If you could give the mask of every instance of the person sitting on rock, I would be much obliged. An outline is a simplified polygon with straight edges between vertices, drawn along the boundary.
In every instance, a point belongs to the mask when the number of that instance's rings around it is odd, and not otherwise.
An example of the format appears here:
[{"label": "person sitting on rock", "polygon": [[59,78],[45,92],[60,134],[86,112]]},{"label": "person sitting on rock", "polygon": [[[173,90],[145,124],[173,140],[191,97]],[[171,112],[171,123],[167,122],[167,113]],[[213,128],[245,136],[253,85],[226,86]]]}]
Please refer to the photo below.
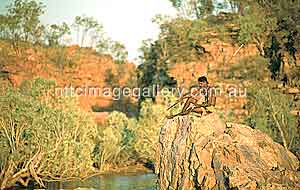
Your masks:
[{"label": "person sitting on rock", "polygon": [[173,115],[167,116],[168,119],[172,119],[173,117],[186,115],[192,112],[194,112],[202,115],[204,113],[212,113],[212,109],[211,108],[215,106],[216,102],[216,98],[215,94],[213,90],[209,85],[207,78],[204,76],[202,76],[198,78],[198,85],[200,85],[196,88],[192,88],[190,92],[184,95],[180,98],[178,102],[180,102],[184,99],[187,98],[187,99],[181,112],[177,114]]}]

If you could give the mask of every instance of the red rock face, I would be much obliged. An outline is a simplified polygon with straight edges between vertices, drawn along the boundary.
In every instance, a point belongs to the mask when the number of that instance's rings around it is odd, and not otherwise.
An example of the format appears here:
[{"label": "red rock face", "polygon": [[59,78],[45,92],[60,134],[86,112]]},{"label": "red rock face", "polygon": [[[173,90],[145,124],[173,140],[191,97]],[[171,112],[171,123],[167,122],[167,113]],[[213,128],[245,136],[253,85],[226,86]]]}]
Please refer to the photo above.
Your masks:
[{"label": "red rock face", "polygon": [[[238,63],[242,59],[246,57],[257,55],[259,54],[255,45],[250,45],[239,47],[241,46],[234,45],[217,40],[215,40],[208,44],[201,44],[205,49],[207,53],[203,57],[203,59],[193,63],[187,63],[177,64],[170,70],[170,74],[174,77],[180,81],[184,80],[186,82],[193,80],[196,77],[200,75],[207,75],[208,69],[211,71],[214,70],[219,70],[221,69],[226,71],[233,64]],[[216,80],[216,79],[213,73],[209,74],[213,76],[209,76],[210,80]]]},{"label": "red rock face", "polygon": [[[227,72],[232,65],[237,63],[241,60],[249,56],[259,55],[259,53],[255,45],[251,45],[243,46],[234,45],[217,40],[213,40],[213,41],[207,44],[201,44],[205,49],[207,53],[203,57],[202,59],[197,62],[189,63],[183,63],[174,65],[170,70],[170,75],[174,77],[177,81],[179,86],[187,88],[197,83],[197,78],[202,75],[208,76],[208,79],[211,85],[220,87],[223,93],[217,96],[217,107],[220,111],[224,112],[225,117],[231,114],[237,121],[241,119],[249,113],[243,108],[247,102],[247,92],[241,84],[235,84],[232,82],[228,82],[220,80],[218,72]],[[229,95],[235,92],[232,91],[237,89],[236,96],[231,96]]]},{"label": "red rock face", "polygon": [[[6,69],[10,74],[8,78],[14,86],[18,86],[25,80],[33,79],[39,77],[56,81],[57,87],[61,88],[68,87],[81,87],[79,88],[92,87],[98,88],[111,87],[106,82],[108,70],[119,80],[114,81],[116,85],[123,86],[131,79],[135,72],[136,66],[132,63],[125,63],[120,69],[120,66],[114,63],[111,57],[107,56],[97,55],[95,51],[91,49],[80,48],[77,46],[71,46],[66,49],[61,51],[65,51],[65,64],[69,61],[73,61],[73,67],[65,66],[62,70],[59,65],[55,65],[56,61],[55,57],[59,53],[59,49],[53,49],[49,48],[45,50],[43,49],[37,50],[29,49],[24,52],[25,57],[16,57],[12,60],[13,64],[7,64]],[[88,96],[83,95],[79,97],[80,106],[87,111],[91,111],[91,107],[95,105],[102,107],[107,107],[113,102],[112,97],[106,96],[97,96],[89,94]],[[121,70],[122,75],[119,74]]]},{"label": "red rock face", "polygon": [[155,169],[158,176],[158,188],[162,190],[169,190],[173,189],[180,190],[209,189],[248,189],[252,190],[265,189],[291,189],[296,190],[300,189],[300,172],[298,171],[299,163],[298,159],[290,152],[284,149],[284,147],[272,141],[270,137],[258,130],[254,130],[247,126],[231,123],[225,123],[215,113],[201,118],[196,118],[191,116],[177,117],[171,120],[166,120],[164,125],[161,129]]}]

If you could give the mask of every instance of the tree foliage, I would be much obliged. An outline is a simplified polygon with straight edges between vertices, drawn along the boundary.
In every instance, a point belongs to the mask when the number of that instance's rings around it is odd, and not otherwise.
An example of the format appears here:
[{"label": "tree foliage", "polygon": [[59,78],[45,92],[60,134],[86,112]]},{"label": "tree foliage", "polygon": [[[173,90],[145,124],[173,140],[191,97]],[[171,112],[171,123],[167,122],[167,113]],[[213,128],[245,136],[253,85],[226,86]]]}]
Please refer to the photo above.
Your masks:
[{"label": "tree foliage", "polygon": [[150,99],[146,99],[142,104],[140,114],[135,132],[136,135],[134,141],[134,147],[138,154],[138,157],[148,161],[154,161],[155,159],[155,151],[158,140],[160,129],[162,122],[166,113],[166,106],[157,104],[153,104],[152,100]]},{"label": "tree foliage", "polygon": [[40,22],[39,18],[44,12],[44,7],[42,3],[34,0],[14,0],[14,2],[9,5],[8,10],[6,14],[1,16],[0,22],[0,28],[2,28],[1,32],[1,36],[4,36],[5,39],[9,39],[16,53],[19,54],[19,44],[22,42],[39,43],[43,35],[44,30],[44,26]]},{"label": "tree foliage", "polygon": [[128,52],[126,49],[125,45],[120,42],[112,40],[111,38],[104,36],[102,37],[104,38],[99,39],[97,43],[97,51],[102,54],[108,54],[112,56],[116,63],[120,64],[125,63],[126,60],[128,56]]},{"label": "tree foliage", "polygon": [[59,46],[57,45],[62,44],[62,38],[66,35],[71,34],[71,31],[68,25],[64,22],[61,25],[55,24],[50,25],[47,30],[46,33],[46,37],[49,46]]},{"label": "tree foliage", "polygon": [[283,144],[287,149],[291,149],[299,146],[300,142],[300,132],[297,125],[297,118],[291,115],[290,112],[292,108],[293,103],[292,98],[279,92],[277,92],[271,89],[268,84],[257,83],[249,89],[248,97],[250,95],[250,100],[247,106],[250,111],[250,114],[246,121],[251,126],[259,129],[265,132],[271,136],[274,140]]},{"label": "tree foliage", "polygon": [[[77,32],[77,43],[81,45],[81,46],[85,46],[86,45],[85,41],[87,36],[89,33],[90,32],[95,33],[101,33],[103,29],[103,26],[93,17],[89,17],[84,15],[82,16],[76,16],[74,21],[73,26]],[[81,37],[81,41],[80,39]]]},{"label": "tree foliage", "polygon": [[159,49],[160,55],[160,60],[163,62],[167,62],[171,64],[180,63],[185,62],[185,63],[194,61],[198,60],[202,56],[204,52],[204,48],[198,43],[203,39],[201,34],[207,27],[207,23],[203,20],[198,20],[192,21],[187,19],[181,18],[176,18],[178,19],[165,20],[164,19],[160,25],[161,32],[157,41],[157,45]]},{"label": "tree foliage", "polygon": [[137,80],[139,88],[144,89],[149,89],[150,94],[148,95],[142,95],[139,100],[139,104],[147,98],[152,98],[152,100],[155,100],[158,88],[168,87],[167,86],[168,84],[173,82],[177,82],[169,76],[168,71],[168,58],[166,58],[161,47],[161,45],[159,41],[157,41],[153,43],[149,41],[147,43],[145,40],[144,45],[141,49],[142,53],[141,59],[144,60],[142,64],[138,66],[137,73]]},{"label": "tree foliage", "polygon": [[229,70],[228,75],[225,77],[228,78],[242,80],[262,81],[270,78],[270,75],[268,71],[268,61],[266,58],[259,56],[261,57],[255,56],[250,56],[252,57],[248,57],[244,58],[237,63],[231,66]]},{"label": "tree foliage", "polygon": [[11,88],[6,90],[0,97],[0,144],[1,148],[0,159],[0,189],[7,188],[18,182],[26,186],[30,180],[33,180],[43,186],[43,181],[52,180],[60,180],[72,177],[85,177],[95,172],[93,171],[91,154],[94,147],[94,142],[96,129],[92,118],[78,108],[75,99],[54,97],[52,90],[55,84],[53,82],[42,79],[37,79],[33,82],[28,81],[23,83],[20,88],[16,89]]},{"label": "tree foliage", "polygon": [[270,68],[273,75],[273,79],[279,79],[279,76],[285,74],[284,67],[285,62],[283,60],[283,56],[288,55],[288,64],[296,64],[296,53],[299,53],[300,47],[299,43],[300,35],[300,24],[299,20],[300,2],[299,0],[291,0],[285,1],[281,0],[277,1],[269,0],[260,1],[262,0],[257,0],[258,5],[264,9],[265,11],[270,13],[270,16],[276,19],[276,25],[274,30],[270,34],[265,46],[267,52],[266,57],[270,58]]},{"label": "tree foliage", "polygon": [[249,44],[254,43],[259,51],[261,56],[265,55],[264,47],[270,33],[275,29],[276,23],[276,18],[272,17],[269,16],[263,9],[256,6],[251,6],[253,7],[248,7],[247,11],[245,11],[244,16],[239,17],[239,23],[240,29],[238,39],[241,44]]},{"label": "tree foliage", "polygon": [[101,171],[107,170],[109,165],[116,165],[122,163],[126,163],[129,159],[131,155],[130,154],[132,150],[130,146],[130,142],[133,137],[132,127],[131,125],[132,120],[128,119],[124,113],[113,111],[109,115],[106,122],[102,128],[98,128],[96,145],[93,154],[94,159],[97,165]]},{"label": "tree foliage", "polygon": [[264,56],[269,59],[269,69],[273,80],[280,80],[286,73],[284,64],[295,64],[297,60],[296,55],[300,49],[299,43],[300,33],[300,24],[299,20],[300,0],[290,0],[286,1],[282,0],[277,1],[269,0],[243,1],[235,0],[232,2],[243,3],[243,14],[240,15],[238,22],[240,28],[238,36],[239,43],[245,44],[250,43],[255,43],[259,51],[261,56]]},{"label": "tree foliage", "polygon": [[214,9],[214,4],[213,0],[168,0],[172,3],[173,7],[175,7],[183,17],[188,18],[194,18],[199,19],[203,17],[205,17],[212,14]]}]

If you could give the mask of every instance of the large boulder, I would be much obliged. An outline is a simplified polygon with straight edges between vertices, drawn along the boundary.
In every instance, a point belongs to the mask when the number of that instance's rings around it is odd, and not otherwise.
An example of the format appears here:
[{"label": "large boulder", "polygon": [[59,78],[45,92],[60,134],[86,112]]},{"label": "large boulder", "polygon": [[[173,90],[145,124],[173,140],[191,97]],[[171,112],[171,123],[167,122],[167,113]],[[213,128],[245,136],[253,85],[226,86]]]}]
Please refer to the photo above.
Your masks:
[{"label": "large boulder", "polygon": [[253,129],[247,126],[233,123],[226,123],[215,113],[199,118],[192,116],[181,116],[167,121],[161,130],[160,134],[155,171],[158,176],[158,189],[163,190],[192,190],[197,189],[206,190],[213,189],[217,190],[234,189],[259,189],[263,190],[268,189],[300,189],[300,181],[299,160],[289,151],[279,144],[275,142],[267,135],[259,130]]}]

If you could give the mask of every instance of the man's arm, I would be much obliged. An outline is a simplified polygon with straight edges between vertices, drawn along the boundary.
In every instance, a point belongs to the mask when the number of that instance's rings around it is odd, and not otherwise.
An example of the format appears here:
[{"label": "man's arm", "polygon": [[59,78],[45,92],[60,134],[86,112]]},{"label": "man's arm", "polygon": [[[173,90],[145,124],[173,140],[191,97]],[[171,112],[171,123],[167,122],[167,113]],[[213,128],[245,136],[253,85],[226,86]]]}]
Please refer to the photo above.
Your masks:
[{"label": "man's arm", "polygon": [[197,107],[204,107],[215,106],[216,104],[216,97],[214,92],[213,91],[209,91],[207,95],[207,99],[206,101],[202,103],[197,105]]},{"label": "man's arm", "polygon": [[214,92],[210,93],[210,95],[208,99],[208,102],[209,106],[215,106],[216,104],[216,97],[214,93],[212,93]]},{"label": "man's arm", "polygon": [[189,97],[190,97],[198,93],[198,91],[193,90],[189,90],[189,91],[181,96],[180,97],[179,99],[183,99]]}]

